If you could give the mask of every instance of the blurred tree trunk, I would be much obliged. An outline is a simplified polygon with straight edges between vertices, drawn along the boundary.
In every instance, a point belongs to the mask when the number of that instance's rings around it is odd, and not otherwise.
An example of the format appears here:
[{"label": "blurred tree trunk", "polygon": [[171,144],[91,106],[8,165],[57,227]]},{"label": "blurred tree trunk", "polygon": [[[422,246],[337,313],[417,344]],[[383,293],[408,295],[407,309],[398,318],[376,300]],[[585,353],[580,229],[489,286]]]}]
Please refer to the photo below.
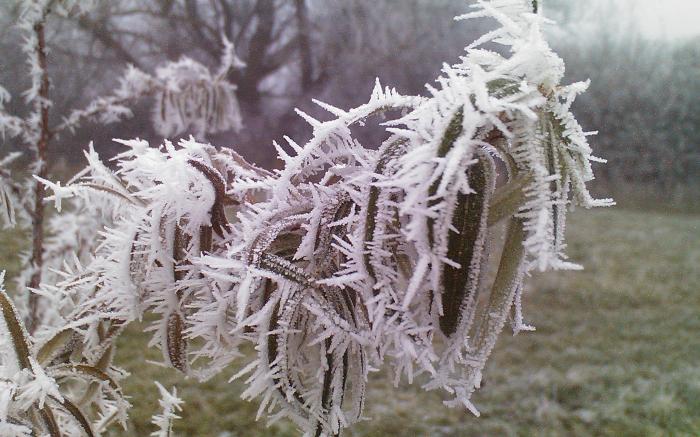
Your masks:
[{"label": "blurred tree trunk", "polygon": [[253,115],[260,114],[261,95],[259,88],[260,83],[268,74],[273,61],[267,58],[268,51],[272,41],[272,36],[275,19],[275,9],[273,0],[257,0],[254,10],[257,18],[257,26],[251,38],[247,55],[245,61],[247,65],[242,76],[238,82],[238,96],[243,106]]},{"label": "blurred tree trunk", "polygon": [[310,27],[306,0],[295,0],[295,4],[298,30],[298,39],[301,68],[301,88],[303,93],[308,92],[314,84],[312,51],[310,37]]}]

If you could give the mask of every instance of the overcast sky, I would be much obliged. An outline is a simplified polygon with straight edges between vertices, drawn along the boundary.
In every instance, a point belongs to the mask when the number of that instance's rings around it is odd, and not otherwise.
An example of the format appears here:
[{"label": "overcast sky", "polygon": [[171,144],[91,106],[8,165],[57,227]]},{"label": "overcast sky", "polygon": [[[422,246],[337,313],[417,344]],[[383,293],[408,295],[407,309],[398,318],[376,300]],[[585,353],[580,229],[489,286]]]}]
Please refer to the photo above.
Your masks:
[{"label": "overcast sky", "polygon": [[700,35],[700,0],[615,0],[617,2],[630,4],[639,16],[642,24],[643,31],[651,36],[670,38],[684,37],[688,37]]},{"label": "overcast sky", "polygon": [[563,0],[574,2],[585,2],[585,6],[581,4],[577,5],[583,8],[577,12],[586,16],[583,22],[577,23],[588,28],[586,22],[605,20],[613,20],[620,31],[628,29],[626,25],[634,20],[637,29],[648,36],[656,38],[673,39],[700,36],[700,0]]}]

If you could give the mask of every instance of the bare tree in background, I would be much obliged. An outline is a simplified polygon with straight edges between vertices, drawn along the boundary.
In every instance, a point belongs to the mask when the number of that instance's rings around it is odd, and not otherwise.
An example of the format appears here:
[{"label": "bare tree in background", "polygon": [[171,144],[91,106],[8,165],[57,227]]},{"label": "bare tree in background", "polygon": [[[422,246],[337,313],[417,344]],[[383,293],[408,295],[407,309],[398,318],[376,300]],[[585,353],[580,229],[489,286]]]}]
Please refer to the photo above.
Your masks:
[{"label": "bare tree in background", "polygon": [[[72,43],[55,48],[56,75],[71,73],[81,78],[71,80],[71,89],[56,96],[58,112],[63,112],[63,100],[86,102],[113,87],[127,63],[147,71],[163,61],[187,55],[208,66],[216,65],[222,46],[222,35],[231,40],[246,67],[229,72],[228,80],[237,86],[246,130],[234,135],[230,133],[209,138],[215,144],[233,144],[251,153],[252,160],[271,166],[274,154],[271,142],[283,134],[303,134],[307,128],[293,110],[296,106],[314,112],[309,102],[311,97],[321,98],[341,107],[357,105],[376,77],[395,84],[403,92],[420,92],[424,84],[436,76],[444,59],[456,60],[463,52],[462,41],[479,34],[479,26],[460,27],[451,24],[451,19],[464,5],[448,0],[349,0],[218,0],[142,1],[115,0],[108,2],[99,2],[89,14],[61,21],[51,39],[71,39]],[[138,122],[148,117],[148,108],[143,107],[128,128],[131,134],[157,140],[148,123]],[[106,144],[112,136],[124,136],[122,129],[78,134],[77,138],[94,138],[97,144]]]},{"label": "bare tree in background", "polygon": [[[596,20],[585,19],[582,23],[573,23],[559,41],[558,48],[571,59],[566,68],[573,80],[584,80],[591,77],[597,78],[590,91],[576,103],[581,113],[583,126],[595,126],[600,130],[594,141],[600,145],[607,159],[614,165],[601,167],[601,182],[623,198],[656,196],[668,204],[682,205],[698,193],[696,188],[700,175],[700,119],[700,77],[697,72],[700,65],[700,51],[697,39],[684,42],[649,39],[643,35],[633,21],[619,18],[626,17],[623,10],[598,15]],[[606,3],[605,8],[615,8],[614,3]]]},{"label": "bare tree in background", "polygon": [[[462,27],[451,25],[451,18],[464,4],[458,0],[217,0],[116,0],[100,3],[87,17],[57,20],[49,40],[52,59],[51,75],[66,86],[51,89],[54,113],[61,114],[113,88],[128,62],[147,71],[165,60],[187,55],[208,66],[216,65],[224,34],[236,44],[237,54],[248,66],[229,73],[228,80],[237,86],[245,124],[249,128],[237,133],[227,132],[207,137],[215,145],[233,145],[259,164],[269,167],[275,165],[272,142],[284,133],[300,138],[311,133],[294,111],[295,106],[318,117],[324,116],[308,102],[314,97],[345,108],[358,105],[376,76],[403,92],[416,93],[437,74],[443,60],[456,60],[462,53],[461,41],[471,39],[493,23],[478,22]],[[600,182],[623,181],[625,186],[645,184],[661,192],[687,190],[698,177],[698,129],[693,114],[697,114],[697,42],[656,42],[645,40],[625,18],[624,11],[617,11],[614,1],[598,3],[602,10],[568,0],[553,0],[545,4],[546,12],[563,25],[554,39],[557,48],[571,60],[567,73],[574,81],[596,76],[602,77],[577,104],[585,126],[596,126],[601,133],[594,141],[610,151],[608,158],[625,164],[602,167]],[[72,150],[94,139],[98,147],[109,148],[111,138],[127,134],[155,141],[162,140],[151,128],[149,106],[135,106],[135,121],[99,131],[86,126],[71,144],[56,144],[54,158],[76,161],[79,155]],[[0,45],[3,83],[22,85],[8,90],[14,95],[26,86],[15,47],[21,43],[14,35],[4,33]],[[10,3],[1,5],[0,21],[13,21]],[[15,101],[7,105],[16,114]]]}]

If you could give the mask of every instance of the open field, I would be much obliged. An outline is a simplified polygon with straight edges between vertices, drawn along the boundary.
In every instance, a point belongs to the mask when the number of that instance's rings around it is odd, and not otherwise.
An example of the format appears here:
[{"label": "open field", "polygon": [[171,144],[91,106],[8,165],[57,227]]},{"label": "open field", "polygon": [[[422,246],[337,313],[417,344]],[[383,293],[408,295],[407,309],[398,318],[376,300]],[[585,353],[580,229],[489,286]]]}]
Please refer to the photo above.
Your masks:
[{"label": "open field", "polygon": [[[535,325],[538,331],[514,336],[504,333],[486,371],[484,388],[472,399],[483,414],[479,419],[462,410],[449,410],[442,406],[439,393],[423,393],[417,386],[392,389],[383,377],[372,378],[367,416],[374,419],[357,426],[347,436],[695,436],[700,433],[700,215],[663,215],[614,209],[573,213],[569,234],[569,255],[587,268],[581,272],[563,272],[532,278],[524,303],[527,321]],[[144,351],[148,336],[136,325],[122,338],[117,362],[135,375],[125,383],[125,392],[133,397],[132,428],[112,435],[147,436],[152,429],[148,422],[157,408],[156,379],[168,387],[175,384],[187,403],[182,418],[174,427],[178,436],[291,436],[297,434],[284,422],[268,428],[254,421],[257,405],[239,400],[240,383],[228,383],[228,374],[204,384],[181,381],[176,372],[143,363],[143,356],[158,361],[158,351]],[[16,264],[6,264],[14,252],[4,238],[2,257],[8,268],[16,269]]]}]

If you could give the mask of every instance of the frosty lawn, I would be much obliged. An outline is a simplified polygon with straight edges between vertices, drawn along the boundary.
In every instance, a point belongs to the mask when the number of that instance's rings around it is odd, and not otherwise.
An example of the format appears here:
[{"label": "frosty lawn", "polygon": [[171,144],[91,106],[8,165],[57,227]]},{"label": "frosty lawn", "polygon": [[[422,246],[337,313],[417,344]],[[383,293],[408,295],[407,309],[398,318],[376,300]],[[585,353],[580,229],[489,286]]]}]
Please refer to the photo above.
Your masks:
[{"label": "frosty lawn", "polygon": [[[573,258],[585,264],[585,271],[561,273],[533,280],[526,296],[527,321],[537,326],[537,332],[502,336],[485,374],[485,388],[473,397],[483,416],[478,419],[462,410],[445,410],[438,395],[424,393],[417,387],[392,388],[382,376],[373,378],[366,415],[374,420],[358,424],[349,436],[398,436],[407,435],[458,436],[506,435],[533,436],[624,436],[657,435],[694,436],[700,434],[700,331],[700,216],[651,214],[617,209],[574,214],[569,234],[569,249]],[[144,435],[153,430],[149,419],[158,409],[154,378],[168,387],[175,384],[186,402],[183,420],[176,421],[174,430],[182,435],[213,436],[292,436],[297,434],[286,423],[268,429],[253,421],[257,405],[239,400],[242,385],[236,382],[221,390],[227,384],[225,375],[205,384],[186,383],[172,370],[140,363],[147,337],[134,326],[119,346],[118,362],[134,373],[125,383],[126,394],[133,396],[133,428],[119,436]],[[159,360],[159,352],[148,350],[149,358]]]}]

